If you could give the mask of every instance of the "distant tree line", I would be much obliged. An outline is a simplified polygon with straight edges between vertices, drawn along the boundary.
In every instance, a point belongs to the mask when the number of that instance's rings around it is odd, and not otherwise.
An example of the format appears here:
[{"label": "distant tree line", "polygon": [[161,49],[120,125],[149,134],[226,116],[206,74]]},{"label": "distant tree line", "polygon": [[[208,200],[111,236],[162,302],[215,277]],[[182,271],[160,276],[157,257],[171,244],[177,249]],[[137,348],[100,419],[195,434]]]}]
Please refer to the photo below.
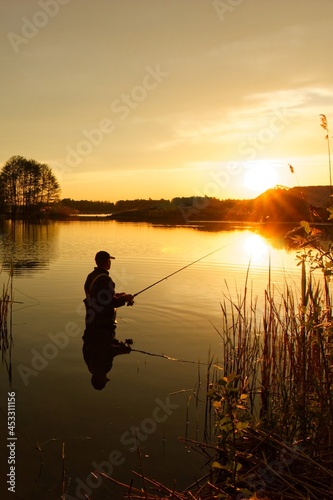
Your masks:
[{"label": "distant tree line", "polygon": [[236,205],[234,203],[242,203],[238,200],[220,200],[215,198],[191,196],[193,197],[177,197],[170,200],[163,199],[145,199],[119,200],[114,203],[107,201],[77,200],[66,198],[62,199],[61,203],[65,206],[81,213],[105,213],[125,211],[152,210],[189,210],[193,212],[200,210],[217,210],[226,212]]},{"label": "distant tree line", "polygon": [[107,214],[114,211],[116,205],[112,202],[106,201],[78,200],[76,200],[69,198],[65,198],[61,200],[62,205],[71,209],[76,212],[84,214]]},{"label": "distant tree line", "polygon": [[65,198],[60,201],[64,206],[68,207],[83,214],[105,214],[127,210],[139,210],[153,207],[154,206],[163,206],[163,208],[167,208],[172,203],[168,200],[160,199],[156,200],[149,198],[148,200],[144,199],[124,200],[119,200],[114,203],[107,201],[78,200],[76,200],[69,198]]}]

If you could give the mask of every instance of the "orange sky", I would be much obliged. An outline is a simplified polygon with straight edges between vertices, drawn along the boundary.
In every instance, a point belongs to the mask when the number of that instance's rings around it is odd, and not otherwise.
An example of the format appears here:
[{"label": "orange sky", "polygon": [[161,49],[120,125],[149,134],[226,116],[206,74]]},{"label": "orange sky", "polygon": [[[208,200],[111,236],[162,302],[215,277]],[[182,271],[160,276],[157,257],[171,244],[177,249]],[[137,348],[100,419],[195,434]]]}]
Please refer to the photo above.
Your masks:
[{"label": "orange sky", "polygon": [[15,0],[2,0],[0,22],[2,37],[1,51],[2,105],[0,164],[4,164],[13,154],[48,163],[60,182],[63,198],[109,200],[204,195],[226,198],[251,198],[272,185],[279,184],[287,186],[329,183],[327,144],[319,117],[322,112],[333,125],[333,71],[330,58],[333,34],[333,2],[329,0],[178,0]]}]

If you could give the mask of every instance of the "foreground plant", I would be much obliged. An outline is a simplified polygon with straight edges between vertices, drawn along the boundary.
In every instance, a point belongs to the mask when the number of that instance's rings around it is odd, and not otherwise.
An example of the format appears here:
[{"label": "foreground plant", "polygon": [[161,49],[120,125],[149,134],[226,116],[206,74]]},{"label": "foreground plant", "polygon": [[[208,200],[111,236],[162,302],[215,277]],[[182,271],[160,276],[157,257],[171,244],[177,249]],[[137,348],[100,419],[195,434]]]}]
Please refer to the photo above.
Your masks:
[{"label": "foreground plant", "polygon": [[12,324],[11,320],[12,314],[12,272],[11,272],[7,281],[3,286],[2,290],[2,294],[0,297],[0,348],[1,352],[2,362],[6,367],[7,372],[10,384],[12,383],[12,373],[11,354],[13,342],[12,333]]},{"label": "foreground plant", "polygon": [[329,173],[330,186],[332,190],[332,181],[331,162],[330,142],[328,123],[327,120],[326,115],[322,114],[320,114],[320,121],[321,121],[320,125],[326,132],[325,140],[326,139],[327,140],[328,150]]},{"label": "foreground plant", "polygon": [[[265,294],[263,315],[258,313],[256,303],[247,303],[246,290],[238,305],[230,300],[222,305],[223,325],[220,334],[222,340],[223,352],[217,370],[223,373],[211,387],[210,397],[216,413],[217,459],[213,465],[218,471],[216,483],[223,485],[224,498],[249,498],[250,492],[274,498],[304,498],[309,499],[330,498],[333,489],[333,328],[330,305],[327,272],[319,285],[315,283],[311,273],[307,276],[307,258],[302,254],[300,258],[301,272],[300,295],[296,296],[287,284],[283,293],[277,294],[272,283],[268,284]],[[320,262],[320,255],[313,255],[312,264]],[[322,268],[327,270],[327,265],[322,262]]]}]

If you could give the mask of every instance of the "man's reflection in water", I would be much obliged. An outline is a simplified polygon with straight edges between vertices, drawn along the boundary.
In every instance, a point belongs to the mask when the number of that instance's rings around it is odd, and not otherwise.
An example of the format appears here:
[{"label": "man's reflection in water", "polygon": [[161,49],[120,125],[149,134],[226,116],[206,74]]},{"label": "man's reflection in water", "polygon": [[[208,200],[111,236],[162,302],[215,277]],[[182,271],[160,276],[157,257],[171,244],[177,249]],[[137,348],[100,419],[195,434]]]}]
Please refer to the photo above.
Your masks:
[{"label": "man's reflection in water", "polygon": [[84,342],[82,352],[83,350],[83,356],[89,370],[92,375],[91,380],[92,386],[97,390],[102,390],[110,379],[106,376],[112,368],[114,357],[123,354],[129,354],[131,351],[131,347],[132,341],[129,339],[124,342],[118,341],[115,337],[115,328],[91,327],[86,327],[83,337]]}]

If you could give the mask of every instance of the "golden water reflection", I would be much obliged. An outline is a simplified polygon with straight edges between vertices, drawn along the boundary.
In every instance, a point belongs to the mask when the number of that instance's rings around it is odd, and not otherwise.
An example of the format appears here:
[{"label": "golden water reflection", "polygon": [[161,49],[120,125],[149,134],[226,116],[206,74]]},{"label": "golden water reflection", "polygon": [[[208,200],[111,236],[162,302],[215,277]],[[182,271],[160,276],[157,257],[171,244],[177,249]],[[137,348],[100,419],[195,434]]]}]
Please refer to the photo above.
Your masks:
[{"label": "golden water reflection", "polygon": [[[229,262],[233,264],[249,265],[250,260],[253,264],[268,265],[268,249],[285,252],[289,252],[288,243],[284,236],[290,229],[288,225],[274,226],[259,225],[251,226],[244,224],[208,222],[200,222],[186,226],[156,225],[145,223],[118,223],[114,221],[70,222],[46,221],[34,224],[22,221],[4,221],[0,222],[0,257],[3,269],[8,269],[12,266],[14,275],[31,274],[49,269],[50,263],[58,258],[63,252],[77,255],[78,259],[84,259],[87,253],[94,255],[96,242],[107,240],[109,245],[116,246],[118,252],[117,256],[124,256],[132,254],[164,258],[178,258],[188,263],[223,246],[223,251],[209,258],[208,262]],[[116,242],[112,243],[112,234],[117,234]]]},{"label": "golden water reflection", "polygon": [[20,275],[48,268],[49,264],[55,257],[59,230],[59,226],[55,223],[46,222],[33,224],[23,221],[9,221],[1,221],[0,232],[0,256],[3,268],[8,269],[13,268],[13,275]]},{"label": "golden water reflection", "polygon": [[262,237],[257,234],[251,234],[245,238],[243,246],[245,252],[248,256],[252,263],[263,263],[267,262],[267,258],[269,251],[269,246],[263,237]]}]

